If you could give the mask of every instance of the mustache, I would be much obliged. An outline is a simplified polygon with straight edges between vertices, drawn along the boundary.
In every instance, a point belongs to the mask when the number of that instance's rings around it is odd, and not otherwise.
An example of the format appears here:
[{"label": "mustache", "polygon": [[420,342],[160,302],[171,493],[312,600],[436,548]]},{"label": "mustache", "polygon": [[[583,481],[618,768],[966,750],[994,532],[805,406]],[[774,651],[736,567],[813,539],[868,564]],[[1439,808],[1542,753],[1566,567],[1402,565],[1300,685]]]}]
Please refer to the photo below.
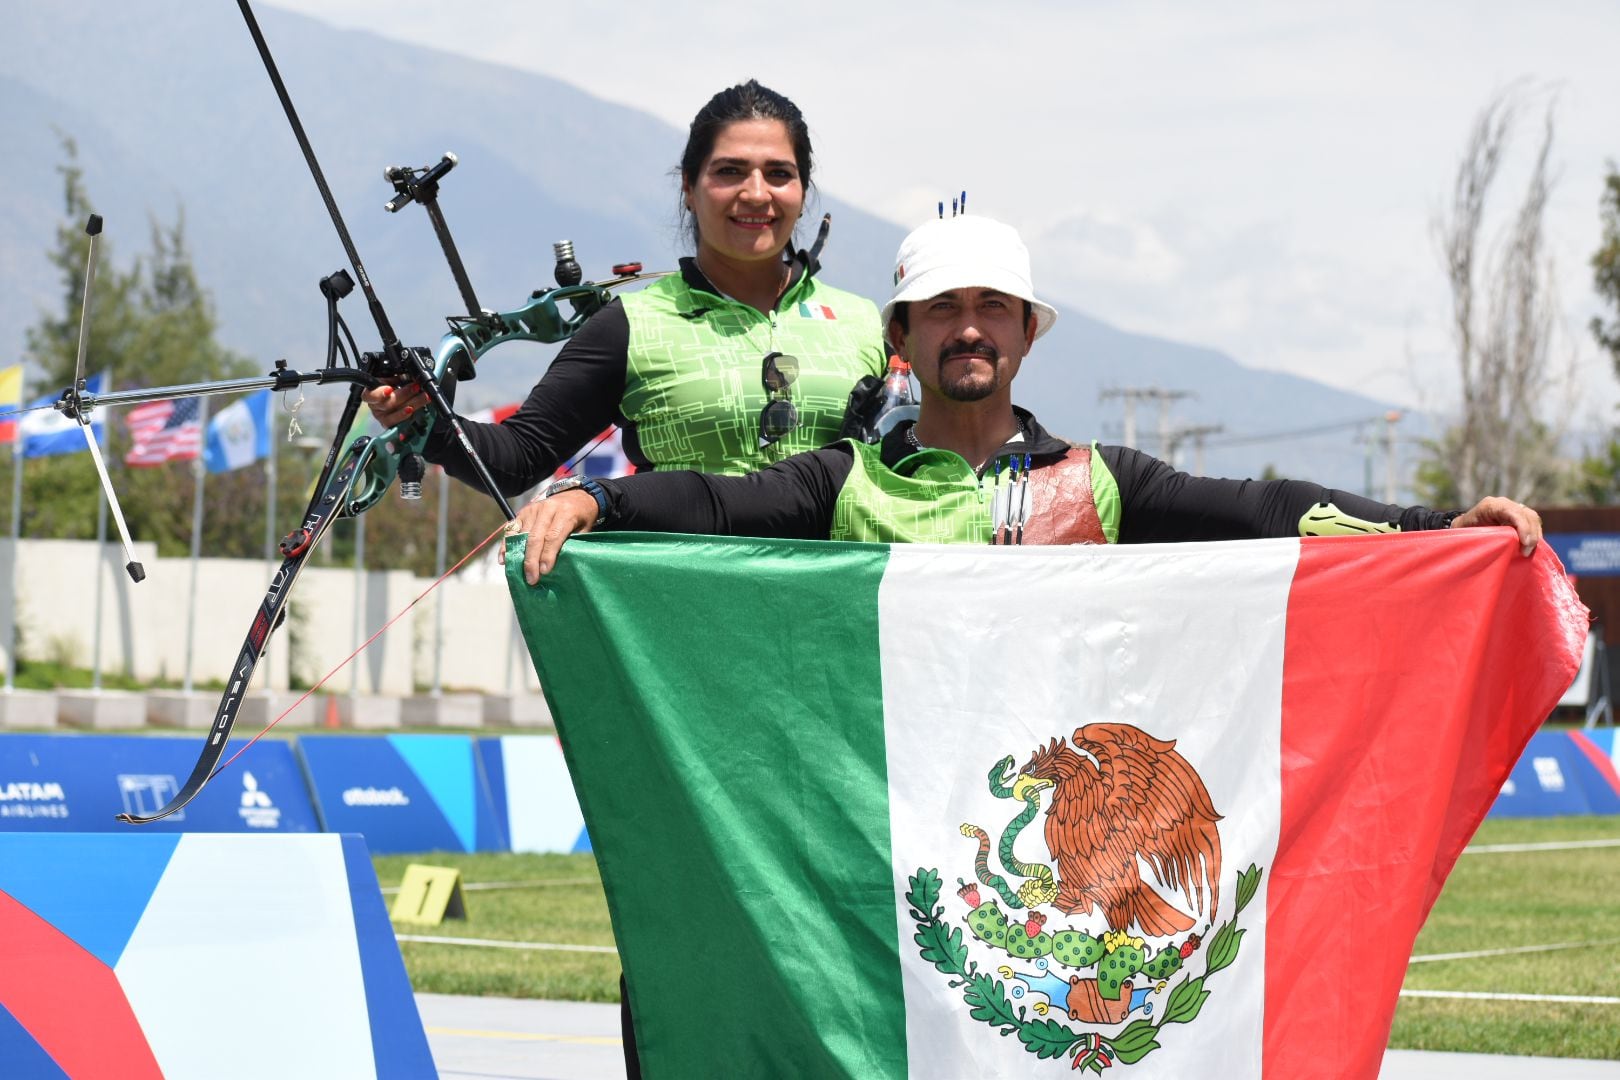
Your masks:
[{"label": "mustache", "polygon": [[988,342],[971,343],[963,341],[958,341],[941,348],[938,359],[942,362],[954,357],[965,356],[978,356],[989,360],[993,362],[999,359],[1000,354],[998,349],[992,344]]}]

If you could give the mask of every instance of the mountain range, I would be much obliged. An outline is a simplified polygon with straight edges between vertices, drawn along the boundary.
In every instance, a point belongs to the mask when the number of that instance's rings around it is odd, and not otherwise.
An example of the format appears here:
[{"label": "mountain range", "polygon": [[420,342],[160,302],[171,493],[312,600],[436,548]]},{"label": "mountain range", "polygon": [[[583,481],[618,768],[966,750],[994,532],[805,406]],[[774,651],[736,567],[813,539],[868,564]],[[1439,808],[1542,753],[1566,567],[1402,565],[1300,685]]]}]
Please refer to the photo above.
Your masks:
[{"label": "mountain range", "polygon": [[[46,257],[61,212],[62,138],[72,136],[91,199],[105,217],[113,258],[124,266],[147,248],[150,223],[183,216],[198,273],[215,297],[225,344],[266,364],[285,356],[294,368],[316,367],[324,354],[325,327],[317,280],[347,262],[245,26],[231,4],[157,0],[135,4],[58,0],[50,4],[6,4],[9,47],[0,51],[0,137],[9,151],[0,229],[0,348],[21,356],[25,330],[61,292]],[[425,165],[454,150],[461,164],[443,183],[441,205],[483,307],[508,309],[551,281],[553,240],[572,239],[588,277],[606,277],[612,263],[635,260],[666,270],[682,252],[674,172],[685,133],[644,112],[604,101],[554,78],[345,30],[261,5],[256,14],[389,319],[405,342],[432,345],[461,305],[431,229],[420,209],[386,214],[385,165]],[[1242,476],[1277,470],[1360,491],[1368,486],[1370,445],[1355,443],[1352,420],[1373,434],[1387,404],[1292,375],[1250,368],[1220,351],[1118,329],[1056,296],[1061,318],[1024,366],[1016,396],[1052,429],[1072,438],[1119,439],[1122,403],[1100,398],[1107,389],[1155,386],[1189,393],[1172,407],[1174,425],[1215,427],[1204,462],[1209,473]],[[822,195],[806,219],[830,211],[834,227],[823,260],[828,281],[878,299],[885,295],[902,226]],[[515,344],[488,355],[461,400],[469,408],[521,398],[543,372],[552,349]],[[1157,411],[1146,405],[1138,414],[1138,444],[1157,452]],[[364,348],[376,340],[357,296],[345,307]],[[1319,431],[1319,435],[1237,443],[1272,433]],[[120,383],[140,383],[139,372],[118,372]],[[1420,417],[1402,433],[1427,431]]]}]

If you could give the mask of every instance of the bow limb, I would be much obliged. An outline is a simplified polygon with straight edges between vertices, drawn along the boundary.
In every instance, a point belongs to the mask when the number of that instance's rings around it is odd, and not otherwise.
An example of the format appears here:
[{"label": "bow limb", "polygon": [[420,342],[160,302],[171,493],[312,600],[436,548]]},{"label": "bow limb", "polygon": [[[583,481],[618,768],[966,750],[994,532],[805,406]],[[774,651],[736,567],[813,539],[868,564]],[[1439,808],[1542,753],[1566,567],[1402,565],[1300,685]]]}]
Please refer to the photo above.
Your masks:
[{"label": "bow limb", "polygon": [[212,777],[224,751],[243,699],[269,638],[279,622],[290,592],[314,546],[349,505],[348,492],[363,461],[368,440],[356,440],[340,458],[341,441],[359,408],[358,389],[351,396],[320,483],[299,529],[281,542],[284,561],[274,576],[246,637],[200,755],[184,785],[166,805],[150,815],[118,814],[118,820],[137,826],[166,818],[193,801]]}]

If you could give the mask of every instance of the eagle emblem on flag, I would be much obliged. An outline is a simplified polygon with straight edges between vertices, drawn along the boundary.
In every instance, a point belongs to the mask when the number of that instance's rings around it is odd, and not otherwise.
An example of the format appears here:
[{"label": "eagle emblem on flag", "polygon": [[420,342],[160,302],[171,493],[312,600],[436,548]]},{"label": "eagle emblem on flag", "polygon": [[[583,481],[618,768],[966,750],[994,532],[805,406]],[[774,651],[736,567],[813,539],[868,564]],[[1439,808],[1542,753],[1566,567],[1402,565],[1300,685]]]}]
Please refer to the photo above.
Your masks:
[{"label": "eagle emblem on flag", "polygon": [[[955,912],[941,903],[942,877],[938,869],[918,868],[907,895],[921,957],[950,979],[975,1017],[1018,1041],[1042,1060],[1069,1056],[1072,1068],[1098,1072],[1114,1064],[1135,1064],[1157,1048],[1165,1026],[1194,1021],[1209,997],[1208,979],[1235,961],[1244,931],[1237,920],[1257,891],[1262,870],[1253,864],[1237,876],[1232,915],[1217,927],[1221,896],[1220,817],[1196,768],[1167,741],[1128,724],[1094,722],[1036,748],[1015,775],[1015,756],[1004,756],[987,770],[988,794],[1017,808],[996,838],[975,821],[960,824],[959,834],[975,842],[970,874],[959,876]],[[1020,855],[1020,839],[1044,810],[1045,862]],[[1192,971],[1202,948],[1202,973]]]}]

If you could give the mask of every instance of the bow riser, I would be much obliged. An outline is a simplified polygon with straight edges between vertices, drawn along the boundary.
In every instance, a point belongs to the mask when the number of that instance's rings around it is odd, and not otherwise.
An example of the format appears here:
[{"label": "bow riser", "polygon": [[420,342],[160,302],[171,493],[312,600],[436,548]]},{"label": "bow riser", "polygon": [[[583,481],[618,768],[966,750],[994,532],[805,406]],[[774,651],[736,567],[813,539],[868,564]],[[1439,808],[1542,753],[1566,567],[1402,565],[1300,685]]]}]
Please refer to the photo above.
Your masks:
[{"label": "bow riser", "polygon": [[[586,284],[544,290],[519,309],[451,320],[453,328],[441,340],[433,356],[433,376],[446,391],[458,381],[472,378],[474,361],[498,346],[515,340],[552,344],[569,339],[585,321],[611,299],[610,285]],[[437,416],[437,410],[430,406],[405,423],[385,430],[365,447],[353,485],[345,495],[344,514],[357,515],[373,507],[389,490],[406,455],[422,453]],[[559,309],[559,301],[567,301],[573,312],[570,316]],[[643,278],[640,274],[613,281],[612,285]]]}]

